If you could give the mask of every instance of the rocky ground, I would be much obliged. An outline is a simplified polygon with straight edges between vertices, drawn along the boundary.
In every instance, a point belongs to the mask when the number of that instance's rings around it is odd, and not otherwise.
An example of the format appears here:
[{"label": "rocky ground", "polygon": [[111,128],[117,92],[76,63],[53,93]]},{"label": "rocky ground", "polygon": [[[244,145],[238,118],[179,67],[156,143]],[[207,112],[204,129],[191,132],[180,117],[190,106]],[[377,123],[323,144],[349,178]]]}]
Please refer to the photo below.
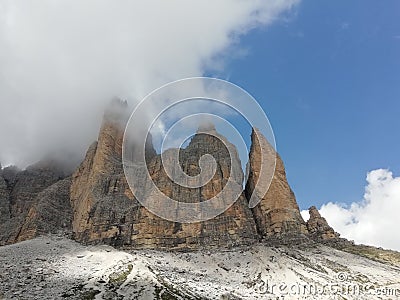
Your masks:
[{"label": "rocky ground", "polygon": [[286,247],[270,247],[260,244],[247,248],[236,249],[232,251],[164,252],[151,250],[129,251],[120,251],[108,246],[84,246],[61,236],[53,235],[11,245],[0,247],[0,299],[396,299],[400,298],[400,265],[377,262],[361,256],[333,249],[326,246],[310,244],[290,248]]}]

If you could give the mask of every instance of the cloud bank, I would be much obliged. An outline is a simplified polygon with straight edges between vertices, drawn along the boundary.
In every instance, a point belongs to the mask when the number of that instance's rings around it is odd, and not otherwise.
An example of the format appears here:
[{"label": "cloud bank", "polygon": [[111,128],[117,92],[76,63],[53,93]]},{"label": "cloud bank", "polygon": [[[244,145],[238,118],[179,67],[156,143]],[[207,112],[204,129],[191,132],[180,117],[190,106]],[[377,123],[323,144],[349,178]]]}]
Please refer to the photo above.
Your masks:
[{"label": "cloud bank", "polygon": [[[320,210],[321,215],[326,218],[328,222],[341,236],[359,243],[371,245],[400,251],[400,242],[397,231],[400,223],[399,219],[400,205],[400,177],[394,177],[391,171],[384,169],[372,170],[367,175],[367,185],[365,189],[365,193],[362,201],[358,203],[353,203],[349,206],[346,206],[331,202],[322,206]],[[304,211],[302,213],[305,218],[309,214]]]},{"label": "cloud bank", "polygon": [[236,52],[240,52],[239,37],[253,28],[268,25],[295,6],[299,0],[259,0],[249,1],[239,0],[197,1],[175,0],[115,1],[93,0],[82,1],[72,0],[13,1],[3,0],[0,4],[0,159],[3,165],[12,163],[24,166],[39,159],[47,152],[62,151],[82,154],[90,142],[95,139],[104,106],[115,96],[126,99],[133,104],[155,88],[170,81],[191,76],[200,76],[211,70],[221,70],[224,60]]}]

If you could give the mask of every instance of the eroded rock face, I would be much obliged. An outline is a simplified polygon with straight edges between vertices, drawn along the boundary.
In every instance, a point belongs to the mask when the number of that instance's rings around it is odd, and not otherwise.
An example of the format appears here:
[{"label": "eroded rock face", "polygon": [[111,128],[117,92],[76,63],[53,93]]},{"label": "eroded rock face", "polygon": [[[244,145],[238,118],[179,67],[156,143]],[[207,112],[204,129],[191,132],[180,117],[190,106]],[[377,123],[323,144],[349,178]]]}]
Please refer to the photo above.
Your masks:
[{"label": "eroded rock face", "polygon": [[[253,208],[253,212],[259,234],[264,237],[278,237],[284,235],[295,235],[308,233],[305,223],[301,216],[294,194],[287,181],[284,165],[280,157],[274,150],[262,134],[254,129],[251,137],[252,145],[250,150],[248,167],[249,173],[245,189],[248,200],[254,191],[260,199],[259,204]],[[271,162],[276,154],[276,163],[275,172],[268,191],[264,196],[260,194],[256,187],[259,180],[261,185],[270,183],[264,178],[259,178],[261,163],[261,156],[262,150],[269,163],[266,167],[271,167]]]},{"label": "eroded rock face", "polygon": [[334,231],[332,227],[327,223],[326,219],[321,216],[319,212],[315,206],[311,206],[309,209],[309,213],[310,217],[308,221],[307,222],[307,228],[311,237],[314,239],[319,240],[324,240],[335,239],[339,238],[340,235]]},{"label": "eroded rock face", "polygon": [[72,227],[75,239],[84,242],[105,242],[111,244],[122,244],[129,243],[130,237],[126,232],[129,228],[124,225],[133,223],[140,211],[139,203],[132,196],[124,175],[122,165],[122,147],[124,127],[127,119],[127,104],[116,100],[111,105],[105,113],[98,140],[90,146],[82,163],[72,176],[72,183],[70,191],[71,204],[73,211],[73,220]]},{"label": "eroded rock face", "polygon": [[[251,212],[247,207],[247,202],[244,196],[240,196],[239,200],[223,214],[209,221],[190,224],[183,224],[167,221],[156,216],[143,207],[135,198],[131,192],[124,175],[122,165],[122,150],[123,128],[121,124],[110,119],[106,112],[98,141],[89,148],[85,159],[72,178],[71,193],[71,201],[74,213],[73,230],[76,240],[86,242],[104,242],[116,245],[128,245],[138,248],[179,249],[191,249],[206,246],[231,246],[250,242],[256,239],[256,231]],[[197,134],[187,148],[180,151],[180,162],[184,171],[191,175],[196,175],[199,170],[199,158],[206,153],[213,155],[218,163],[218,171],[208,185],[195,189],[183,188],[173,183],[166,174],[162,166],[160,156],[156,155],[152,145],[148,145],[147,156],[149,172],[155,184],[167,195],[180,202],[199,202],[211,198],[223,188],[229,175],[230,167],[230,158],[225,155],[227,151],[223,151],[218,139],[207,134]],[[234,172],[241,172],[240,164],[235,151],[234,164]],[[243,180],[243,173],[239,177]]]},{"label": "eroded rock face", "polygon": [[21,170],[15,166],[11,166],[4,168],[1,172],[1,176],[2,176],[6,183],[8,188],[10,189],[14,186],[17,174],[21,172]]},{"label": "eroded rock face", "polygon": [[130,192],[123,173],[121,158],[124,126],[127,116],[125,115],[127,107],[126,103],[120,102],[113,102],[105,114],[102,126],[99,133],[98,142],[93,143],[89,148],[83,161],[79,167],[72,176],[72,183],[70,191],[71,204],[73,211],[73,219],[72,228],[76,239],[84,242],[103,241],[114,245],[125,222],[122,218],[127,217],[129,213],[133,214],[135,210],[132,206],[139,206],[129,194]]},{"label": "eroded rock face", "polygon": [[[73,231],[76,239],[83,242],[94,243],[102,242],[114,245],[128,245],[138,248],[179,249],[193,249],[206,246],[230,246],[251,243],[261,237],[278,238],[308,235],[307,226],[301,216],[294,194],[287,181],[283,162],[261,134],[252,133],[252,145],[249,157],[249,176],[244,193],[239,198],[230,208],[220,215],[207,221],[190,224],[170,222],[151,213],[136,200],[127,183],[122,166],[122,142],[125,116],[121,108],[119,117],[114,114],[111,119],[106,112],[98,141],[90,146],[84,161],[72,177],[71,194],[71,202],[73,209]],[[149,141],[146,154],[149,173],[155,185],[167,196],[179,202],[200,202],[211,198],[220,192],[226,184],[232,170],[237,176],[237,185],[242,188],[243,176],[236,148],[217,133],[214,127],[202,126],[185,149],[168,149],[164,155],[165,162],[172,161],[178,151],[179,163],[185,174],[195,176],[200,173],[199,160],[203,155],[210,154],[215,160],[217,164],[216,172],[210,182],[199,188],[186,188],[173,182],[167,174],[161,160],[161,156],[156,154]],[[267,194],[261,195],[256,184],[260,180],[260,184],[270,184],[265,178],[259,179],[261,150],[270,158],[276,156],[276,166],[274,175]],[[254,190],[261,202],[251,210],[248,206],[248,199]],[[160,209],[173,210],[177,207],[162,207],[162,201],[155,201]],[[134,174],[140,178],[144,178],[143,174]],[[151,194],[146,194],[151,198],[158,196]],[[210,172],[209,168],[204,168],[205,173]],[[143,181],[143,187],[148,186],[147,182]],[[233,153],[232,161],[228,149]]]},{"label": "eroded rock face", "polygon": [[2,199],[2,217],[4,221],[0,225],[0,244],[7,244],[14,243],[21,240],[32,238],[35,236],[23,231],[24,222],[30,209],[36,204],[38,194],[46,189],[64,177],[65,175],[56,162],[44,160],[29,167],[23,171],[19,171],[15,168],[6,168],[1,172],[4,179],[2,186],[6,183],[7,189],[9,193],[8,200]]},{"label": "eroded rock face", "polygon": [[69,233],[72,229],[72,211],[70,203],[70,197],[69,193],[71,184],[71,177],[58,181],[38,194],[36,197],[25,218],[19,234],[17,237],[17,241],[22,241],[36,237],[42,234],[51,233],[58,233],[62,232]]},{"label": "eroded rock face", "polygon": [[10,193],[11,213],[12,216],[16,216],[27,211],[31,205],[37,194],[64,177],[65,175],[62,171],[58,169],[56,165],[52,165],[52,163],[47,164],[47,162],[40,162],[29,167],[25,170],[18,173],[15,178],[15,182]]},{"label": "eroded rock face", "polygon": [[[237,187],[242,190],[243,175],[239,158],[235,147],[222,136],[217,133],[213,127],[209,128],[203,127],[193,138],[187,148],[179,150],[179,160],[182,170],[191,177],[200,174],[199,160],[203,155],[208,154],[214,158],[217,166],[215,174],[209,182],[200,188],[186,188],[176,184],[168,177],[162,165],[160,156],[154,157],[149,164],[149,168],[153,181],[162,192],[178,202],[199,202],[208,200],[221,192],[230,176],[237,179]],[[149,226],[148,222],[142,222],[135,226],[140,234],[145,232],[145,236],[150,235],[163,247],[168,247],[168,243],[172,243],[173,247],[189,248],[218,246],[227,247],[252,243],[258,238],[252,213],[248,207],[247,200],[242,193],[239,198],[233,205],[220,215],[206,221],[192,224],[181,224],[163,221],[159,219],[156,226]],[[202,176],[211,176],[209,168],[203,168]],[[139,237],[134,241],[138,244],[145,243],[145,239]],[[173,150],[170,150],[171,155],[166,155],[166,160],[173,158]],[[228,147],[233,155],[232,160],[229,154]],[[225,144],[221,140],[225,140]]]},{"label": "eroded rock face", "polygon": [[[170,149],[165,152],[163,162],[152,146],[151,135],[147,141],[145,155],[151,179],[161,192],[178,202],[199,203],[207,200],[222,192],[230,177],[235,178],[234,183],[240,195],[236,202],[221,214],[207,221],[187,224],[168,221],[156,216],[141,205],[136,199],[127,183],[122,164],[122,149],[124,129],[127,119],[127,103],[115,100],[105,114],[97,142],[90,146],[83,161],[70,178],[55,161],[42,161],[22,171],[11,167],[0,170],[0,245],[29,239],[41,234],[72,230],[75,240],[86,243],[103,243],[119,246],[127,245],[136,248],[171,249],[196,249],[206,247],[229,247],[237,245],[248,245],[261,238],[267,238],[278,243],[291,242],[291,238],[309,236],[316,240],[332,240],[338,236],[313,206],[310,210],[310,219],[306,224],[302,218],[293,192],[288,184],[283,163],[280,157],[259,132],[253,129],[248,168],[248,181],[243,192],[243,174],[236,148],[215,130],[215,126],[202,125],[185,149]],[[210,181],[198,188],[183,187],[169,178],[162,163],[173,161],[177,157],[182,171],[189,176],[197,176],[202,170],[202,176],[211,177]],[[157,195],[150,193],[149,183],[145,181],[145,176],[137,171],[134,175],[143,179],[143,186],[148,198],[155,199],[159,209],[178,211],[178,206],[168,207],[161,201],[157,201]],[[260,176],[261,153],[266,155],[267,166],[272,168],[276,158],[276,167],[271,183],[267,178]],[[207,163],[204,168],[200,168],[200,159],[207,154],[211,155],[216,163],[215,174]],[[253,193],[260,202],[250,210],[248,201]],[[262,186],[270,188],[264,193]]]},{"label": "eroded rock face", "polygon": [[10,219],[10,210],[9,195],[9,191],[6,183],[0,172],[0,224],[2,224]]}]

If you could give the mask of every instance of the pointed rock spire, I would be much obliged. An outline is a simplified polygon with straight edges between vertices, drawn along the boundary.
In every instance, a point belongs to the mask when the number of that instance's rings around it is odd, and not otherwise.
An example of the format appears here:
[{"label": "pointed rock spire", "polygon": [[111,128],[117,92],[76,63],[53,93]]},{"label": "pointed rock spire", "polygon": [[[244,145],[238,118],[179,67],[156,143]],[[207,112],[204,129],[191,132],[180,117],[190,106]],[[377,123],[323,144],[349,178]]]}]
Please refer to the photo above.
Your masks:
[{"label": "pointed rock spire", "polygon": [[308,221],[307,222],[307,228],[312,238],[319,240],[321,239],[324,240],[339,238],[340,235],[334,231],[332,227],[327,223],[326,219],[321,216],[319,212],[315,206],[311,206],[309,209],[309,213],[310,217]]},{"label": "pointed rock spire", "polygon": [[[253,209],[258,231],[261,236],[268,237],[275,237],[287,234],[294,235],[303,234],[307,234],[307,229],[304,221],[301,216],[299,208],[294,194],[287,181],[284,165],[280,157],[262,134],[257,129],[253,129],[251,137],[252,143],[249,155],[248,172],[248,178],[245,191],[248,199],[255,192],[260,202]],[[260,178],[261,161],[263,153],[269,164],[273,164],[273,156],[276,156],[276,166],[272,181],[266,194],[262,194],[257,186],[261,186],[269,183],[267,178]]]}]

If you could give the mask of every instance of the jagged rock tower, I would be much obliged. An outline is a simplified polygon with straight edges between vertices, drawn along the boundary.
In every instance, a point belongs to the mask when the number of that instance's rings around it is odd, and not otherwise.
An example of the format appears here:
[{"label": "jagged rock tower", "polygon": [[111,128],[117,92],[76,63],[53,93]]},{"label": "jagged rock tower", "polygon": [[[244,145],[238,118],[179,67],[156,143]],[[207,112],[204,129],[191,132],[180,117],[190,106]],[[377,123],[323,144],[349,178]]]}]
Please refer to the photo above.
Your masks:
[{"label": "jagged rock tower", "polygon": [[[123,112],[126,104],[122,103],[116,104],[121,107],[118,118],[114,109],[105,113],[97,144],[91,145],[82,164],[72,176],[71,195],[71,201],[73,209],[73,231],[77,240],[84,242],[103,242],[115,245],[129,245],[134,247],[191,249],[206,246],[232,246],[251,243],[257,239],[256,226],[251,212],[248,208],[246,199],[243,194],[226,212],[209,221],[190,224],[182,224],[164,220],[152,214],[137,201],[130,191],[123,172],[122,163],[122,145],[124,124],[121,120],[126,120]],[[162,166],[160,156],[156,154],[151,144],[147,145],[148,168],[153,180],[160,190],[175,200],[184,202],[195,201],[203,201],[212,197],[223,188],[229,175],[231,161],[228,151],[217,137],[205,133],[195,135],[187,148],[180,150],[180,162],[183,169],[187,174],[192,175],[200,172],[198,163],[201,156],[207,153],[212,155],[217,161],[218,171],[210,182],[204,187],[193,189],[180,187],[170,180]],[[240,162],[236,153],[232,161],[234,169],[241,172]]]},{"label": "jagged rock tower", "polygon": [[[116,246],[126,246],[136,248],[169,249],[195,249],[207,247],[232,247],[238,245],[248,245],[260,239],[265,239],[275,244],[293,240],[292,237],[322,241],[335,239],[339,237],[313,207],[310,211],[310,219],[306,224],[302,218],[294,195],[287,181],[284,166],[280,157],[261,134],[254,129],[252,133],[252,144],[249,156],[247,184],[237,201],[221,214],[207,221],[187,224],[168,221],[157,217],[140,204],[131,192],[124,174],[122,163],[122,148],[124,129],[128,118],[126,101],[114,100],[106,111],[97,141],[90,146],[82,163],[71,176],[65,174],[62,167],[55,162],[50,160],[37,163],[23,171],[10,167],[0,169],[0,245],[13,243],[31,238],[44,233],[71,232],[76,240],[85,243],[104,243]],[[154,150],[150,136],[146,144],[146,161],[152,180],[163,193],[179,202],[201,202],[212,198],[224,188],[232,172],[236,173],[235,182],[241,192],[243,181],[243,174],[236,148],[215,130],[214,126],[208,125],[201,126],[185,149],[169,149],[164,153],[167,161],[175,158],[174,153],[179,150],[179,163],[183,171],[191,177],[200,173],[199,159],[206,154],[213,156],[216,162],[216,171],[210,181],[202,187],[190,189],[176,184],[167,175],[160,157]],[[260,163],[261,153],[270,158],[276,158],[276,169],[268,192],[263,195],[259,187],[270,183],[264,178],[260,178]],[[259,204],[250,210],[248,200],[254,191],[258,196]]]},{"label": "jagged rock tower", "polygon": [[270,184],[267,180],[259,177],[261,165],[261,153],[264,153],[266,157],[269,161],[273,161],[270,156],[276,157],[276,161],[275,172],[267,193],[261,196],[259,204],[253,208],[253,211],[257,226],[258,233],[264,237],[279,237],[285,235],[299,235],[308,233],[305,223],[301,216],[295,196],[287,181],[284,165],[282,160],[265,138],[257,129],[253,129],[251,137],[252,143],[249,156],[249,177],[246,186],[246,193],[249,197],[255,191],[257,195],[256,187],[257,183],[260,185]]}]

